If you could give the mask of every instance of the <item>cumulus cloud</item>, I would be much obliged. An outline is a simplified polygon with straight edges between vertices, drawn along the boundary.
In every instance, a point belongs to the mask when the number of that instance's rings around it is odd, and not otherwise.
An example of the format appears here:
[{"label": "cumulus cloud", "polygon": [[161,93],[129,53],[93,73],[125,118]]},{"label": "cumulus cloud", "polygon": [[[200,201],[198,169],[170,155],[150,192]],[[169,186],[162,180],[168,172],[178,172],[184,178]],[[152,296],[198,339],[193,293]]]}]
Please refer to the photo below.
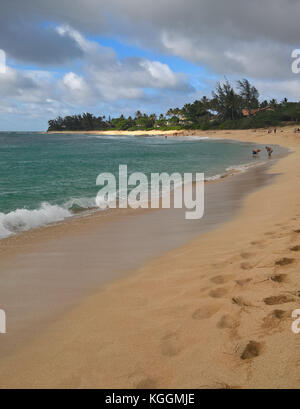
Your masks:
[{"label": "cumulus cloud", "polygon": [[[25,27],[25,39],[26,37],[26,25],[24,21],[36,22],[46,20],[68,23],[80,31],[97,34],[113,35],[144,47],[155,48],[167,53],[183,57],[200,64],[205,64],[217,72],[222,71],[226,74],[233,72],[249,75],[279,77],[289,74],[286,69],[286,59],[291,49],[298,43],[298,19],[300,12],[300,2],[293,0],[254,0],[246,2],[238,0],[161,0],[157,3],[144,0],[100,0],[86,0],[83,5],[82,1],[74,0],[70,6],[70,0],[54,0],[42,3],[38,0],[12,0],[2,6],[0,19],[2,30],[6,27],[10,27],[12,21],[21,16],[23,21],[18,23],[20,34]],[[42,51],[39,44],[54,41],[49,32],[43,38],[43,32],[39,25],[39,35],[32,36],[32,49],[40,52],[40,59],[55,58],[50,51],[47,56],[47,46]],[[66,52],[77,53],[76,48],[70,43],[63,46]],[[11,50],[17,49],[20,37],[16,36],[15,45],[11,39]],[[246,62],[250,59],[256,66],[255,70]],[[28,48],[25,55],[31,56]],[[276,64],[269,64],[275,58]],[[57,56],[61,55],[58,47]]]},{"label": "cumulus cloud", "polygon": [[82,76],[73,73],[69,73],[64,76],[62,83],[65,91],[69,90],[71,95],[84,98],[95,98],[100,97],[106,100],[116,100],[120,98],[131,99],[136,99],[145,97],[145,88],[160,90],[178,91],[187,92],[194,90],[188,83],[188,77],[183,74],[173,72],[169,66],[158,61],[153,61],[143,58],[127,58],[119,59],[112,48],[100,46],[97,42],[87,40],[81,33],[68,26],[58,27],[58,31],[63,37],[68,36],[74,39],[82,50],[84,54],[83,59]]},{"label": "cumulus cloud", "polygon": [[45,71],[33,71],[29,70],[23,71],[7,67],[5,74],[0,74],[0,93],[1,99],[7,101],[12,99],[18,102],[28,103],[33,102],[40,103],[45,99],[55,95],[52,85],[53,81],[53,77],[52,73]]},{"label": "cumulus cloud", "polygon": [[[157,3],[144,0],[85,0],[84,4],[78,0],[53,0],[49,2],[41,2],[37,0],[11,0],[1,6],[0,25],[1,29],[0,36],[9,53],[41,62],[57,62],[63,59],[63,49],[66,58],[78,55],[78,40],[72,42],[71,35],[59,39],[52,30],[45,31],[41,25],[42,21],[53,21],[63,24],[68,23],[76,29],[87,33],[111,35],[135,44],[185,58],[197,63],[206,65],[218,73],[228,74],[233,72],[247,75],[277,78],[290,74],[287,70],[287,57],[298,42],[298,19],[300,12],[300,2],[293,0],[254,0],[250,1],[230,0],[161,0]],[[17,35],[10,35],[13,26]],[[21,43],[25,45],[23,53]],[[248,64],[248,60],[252,60],[252,64]]]},{"label": "cumulus cloud", "polygon": [[[161,62],[139,57],[119,58],[113,49],[89,40],[93,36],[109,36],[122,42],[166,55],[179,57],[206,68],[206,72],[217,77],[229,76],[229,78],[248,77],[259,86],[265,98],[272,92],[298,100],[298,79],[291,71],[291,50],[299,47],[299,28],[300,2],[295,0],[254,0],[250,1],[230,0],[161,0],[155,3],[144,0],[84,0],[53,0],[47,3],[36,0],[11,0],[1,5],[0,24],[0,47],[6,51],[9,59],[36,66],[47,71],[61,67],[65,71],[61,74],[52,71],[51,78],[42,81],[37,73],[9,73],[10,77],[0,90],[0,95],[11,93],[11,98],[25,99],[27,89],[31,89],[30,98],[42,101],[41,106],[54,107],[54,103],[43,103],[48,99],[56,102],[56,107],[80,107],[105,102],[108,109],[127,108],[129,104],[121,101],[135,101],[150,109],[155,101],[161,101],[160,108],[167,101],[175,100],[170,94],[178,93],[180,101],[194,95],[187,76],[173,71],[169,66]],[[15,82],[15,91],[11,86]]]},{"label": "cumulus cloud", "polygon": [[[8,67],[5,74],[0,75],[0,96],[5,99],[5,106],[0,104],[0,111],[15,114],[19,111],[22,116],[25,112],[31,117],[43,114],[48,117],[64,113],[68,114],[72,112],[89,108],[100,108],[105,109],[104,103],[133,100],[136,104],[142,101],[146,104],[154,101],[153,91],[163,99],[161,92],[167,93],[188,93],[194,91],[188,82],[188,77],[184,74],[173,72],[167,64],[143,58],[126,58],[120,59],[112,48],[102,46],[97,42],[88,40],[79,32],[68,25],[56,27],[56,31],[60,37],[72,39],[82,54],[80,64],[76,66],[77,70],[64,72],[45,70],[35,70],[19,69]],[[153,90],[151,95],[146,91],[149,89]],[[131,108],[131,112],[137,108]]]}]

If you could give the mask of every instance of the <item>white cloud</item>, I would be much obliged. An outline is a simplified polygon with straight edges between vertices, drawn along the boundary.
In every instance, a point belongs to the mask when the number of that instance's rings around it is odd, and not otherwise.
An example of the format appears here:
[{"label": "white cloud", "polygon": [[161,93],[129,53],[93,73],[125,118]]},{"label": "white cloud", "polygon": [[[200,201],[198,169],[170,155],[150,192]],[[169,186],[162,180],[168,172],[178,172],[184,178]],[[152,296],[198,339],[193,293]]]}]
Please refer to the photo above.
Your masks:
[{"label": "white cloud", "polygon": [[68,72],[70,73],[65,74],[62,81],[64,85],[72,91],[82,91],[86,86],[85,82],[84,82],[83,78],[76,74],[72,72]]},{"label": "white cloud", "polygon": [[[112,36],[128,43],[182,57],[224,75],[233,74],[282,79],[290,74],[287,68],[290,51],[299,45],[299,25],[300,3],[296,0],[254,0],[250,1],[230,0],[161,0],[157,3],[146,0],[85,0],[84,7],[81,1],[74,0],[70,7],[70,0],[53,0],[45,5],[39,0],[12,0],[2,5],[0,19],[0,37],[7,39],[5,45],[16,57],[19,52],[21,58],[25,57],[47,62],[64,60],[64,55],[69,58],[78,56],[78,46],[88,54],[96,49],[97,45],[87,41],[81,33]],[[46,20],[61,23],[54,36],[54,30],[48,30],[46,35],[39,23]],[[20,37],[13,34],[15,25],[21,29],[17,32],[24,33],[24,40],[20,42]],[[29,43],[31,47],[25,47],[26,53],[20,51],[20,43]]]},{"label": "white cloud", "polygon": [[152,61],[142,58],[132,58],[118,59],[113,49],[101,46],[96,42],[88,40],[75,30],[69,27],[64,26],[58,28],[58,32],[64,36],[71,36],[78,44],[84,53],[82,64],[82,68],[83,74],[80,76],[72,72],[65,75],[63,81],[64,87],[78,98],[81,94],[86,99],[89,95],[91,99],[100,97],[106,100],[129,99],[136,99],[146,97],[145,89],[149,88],[159,90],[164,89],[178,91],[191,91],[191,87],[188,84],[188,77],[183,74],[173,72],[169,66],[158,61]]},{"label": "white cloud", "polygon": [[[9,70],[7,77],[0,78],[0,110],[31,113],[24,104],[36,104],[36,112],[53,110],[60,113],[69,110],[78,111],[94,107],[112,110],[130,110],[133,105],[147,109],[162,109],[167,100],[170,106],[175,98],[169,94],[176,93],[176,106],[200,93],[198,89],[194,95],[186,75],[175,72],[167,65],[161,62],[143,58],[119,58],[112,48],[99,45],[96,41],[90,41],[86,35],[111,37],[124,43],[167,55],[180,57],[202,67],[212,76],[235,78],[248,77],[256,83],[264,97],[275,94],[298,100],[299,90],[298,77],[291,73],[291,50],[299,47],[299,28],[300,2],[295,0],[254,0],[246,2],[238,0],[161,0],[155,3],[144,0],[85,0],[84,4],[80,1],[60,0],[45,2],[38,0],[11,0],[1,5],[0,24],[0,47],[5,49],[9,58],[47,68],[43,71]],[[51,72],[48,67],[63,66],[64,72]],[[58,28],[41,24],[46,21],[56,24]]]},{"label": "white cloud", "polygon": [[300,81],[297,79],[292,79],[290,80],[276,81],[256,80],[255,85],[260,89],[261,93],[265,98],[269,99],[276,98],[278,101],[286,97],[290,100],[296,101],[300,101]]},{"label": "white cloud", "polygon": [[193,90],[188,83],[188,77],[183,74],[173,72],[167,64],[142,58],[129,58],[119,59],[112,48],[102,46],[96,42],[86,39],[82,34],[70,27],[65,25],[57,28],[59,35],[63,37],[69,37],[74,40],[82,52],[82,58],[80,64],[74,66],[78,69],[63,73],[44,70],[22,70],[8,67],[6,74],[0,75],[0,97],[5,98],[5,104],[0,104],[0,112],[23,116],[25,114],[33,118],[44,116],[44,121],[56,115],[98,107],[103,110],[105,104],[116,103],[121,100],[128,101],[132,100],[147,105],[147,101],[151,102],[154,97],[149,95],[147,90],[151,89],[163,98],[162,92],[188,93]]}]

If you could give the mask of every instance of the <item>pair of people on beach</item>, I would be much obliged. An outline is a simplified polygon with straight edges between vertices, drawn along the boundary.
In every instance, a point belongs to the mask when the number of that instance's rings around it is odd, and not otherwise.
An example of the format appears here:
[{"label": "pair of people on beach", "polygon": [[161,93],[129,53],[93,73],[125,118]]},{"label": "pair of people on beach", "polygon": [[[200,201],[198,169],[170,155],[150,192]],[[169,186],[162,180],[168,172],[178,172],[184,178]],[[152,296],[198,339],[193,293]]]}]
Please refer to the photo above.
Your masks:
[{"label": "pair of people on beach", "polygon": [[[265,148],[267,152],[269,158],[271,158],[273,151],[273,149],[271,147],[267,146]],[[258,155],[261,151],[260,149],[255,149],[252,151],[253,157],[257,157]]]}]

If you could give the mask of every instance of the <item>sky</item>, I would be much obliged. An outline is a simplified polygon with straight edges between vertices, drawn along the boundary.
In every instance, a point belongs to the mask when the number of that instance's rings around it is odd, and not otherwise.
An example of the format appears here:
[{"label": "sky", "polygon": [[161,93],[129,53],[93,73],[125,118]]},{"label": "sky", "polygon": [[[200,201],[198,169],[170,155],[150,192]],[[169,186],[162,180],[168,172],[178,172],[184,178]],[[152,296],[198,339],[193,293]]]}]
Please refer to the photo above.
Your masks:
[{"label": "sky", "polygon": [[237,79],[248,78],[260,91],[261,99],[282,98],[286,97],[291,101],[300,101],[300,74],[294,74],[291,69],[293,49],[300,48],[300,0],[169,0],[50,0],[9,0],[1,3],[0,24],[0,130],[46,130],[48,121],[56,117],[85,112],[107,116],[132,115],[138,110],[148,113],[165,113],[169,108],[180,107],[205,95],[210,97],[217,81],[224,81],[225,77],[234,83]]}]

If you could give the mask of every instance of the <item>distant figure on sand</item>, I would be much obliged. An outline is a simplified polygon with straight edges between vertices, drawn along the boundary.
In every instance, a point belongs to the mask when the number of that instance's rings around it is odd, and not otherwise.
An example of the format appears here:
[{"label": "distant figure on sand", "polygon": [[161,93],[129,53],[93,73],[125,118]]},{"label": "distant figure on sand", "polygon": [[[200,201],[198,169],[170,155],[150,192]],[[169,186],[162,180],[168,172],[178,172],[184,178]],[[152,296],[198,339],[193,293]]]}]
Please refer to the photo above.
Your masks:
[{"label": "distant figure on sand", "polygon": [[274,132],[276,135],[277,130],[278,129],[274,128]]},{"label": "distant figure on sand", "polygon": [[271,147],[267,146],[265,148],[267,152],[269,158],[271,158],[273,151],[273,149]]},{"label": "distant figure on sand", "polygon": [[261,150],[259,149],[255,149],[252,151],[253,157],[257,157],[260,151],[261,153]]}]

